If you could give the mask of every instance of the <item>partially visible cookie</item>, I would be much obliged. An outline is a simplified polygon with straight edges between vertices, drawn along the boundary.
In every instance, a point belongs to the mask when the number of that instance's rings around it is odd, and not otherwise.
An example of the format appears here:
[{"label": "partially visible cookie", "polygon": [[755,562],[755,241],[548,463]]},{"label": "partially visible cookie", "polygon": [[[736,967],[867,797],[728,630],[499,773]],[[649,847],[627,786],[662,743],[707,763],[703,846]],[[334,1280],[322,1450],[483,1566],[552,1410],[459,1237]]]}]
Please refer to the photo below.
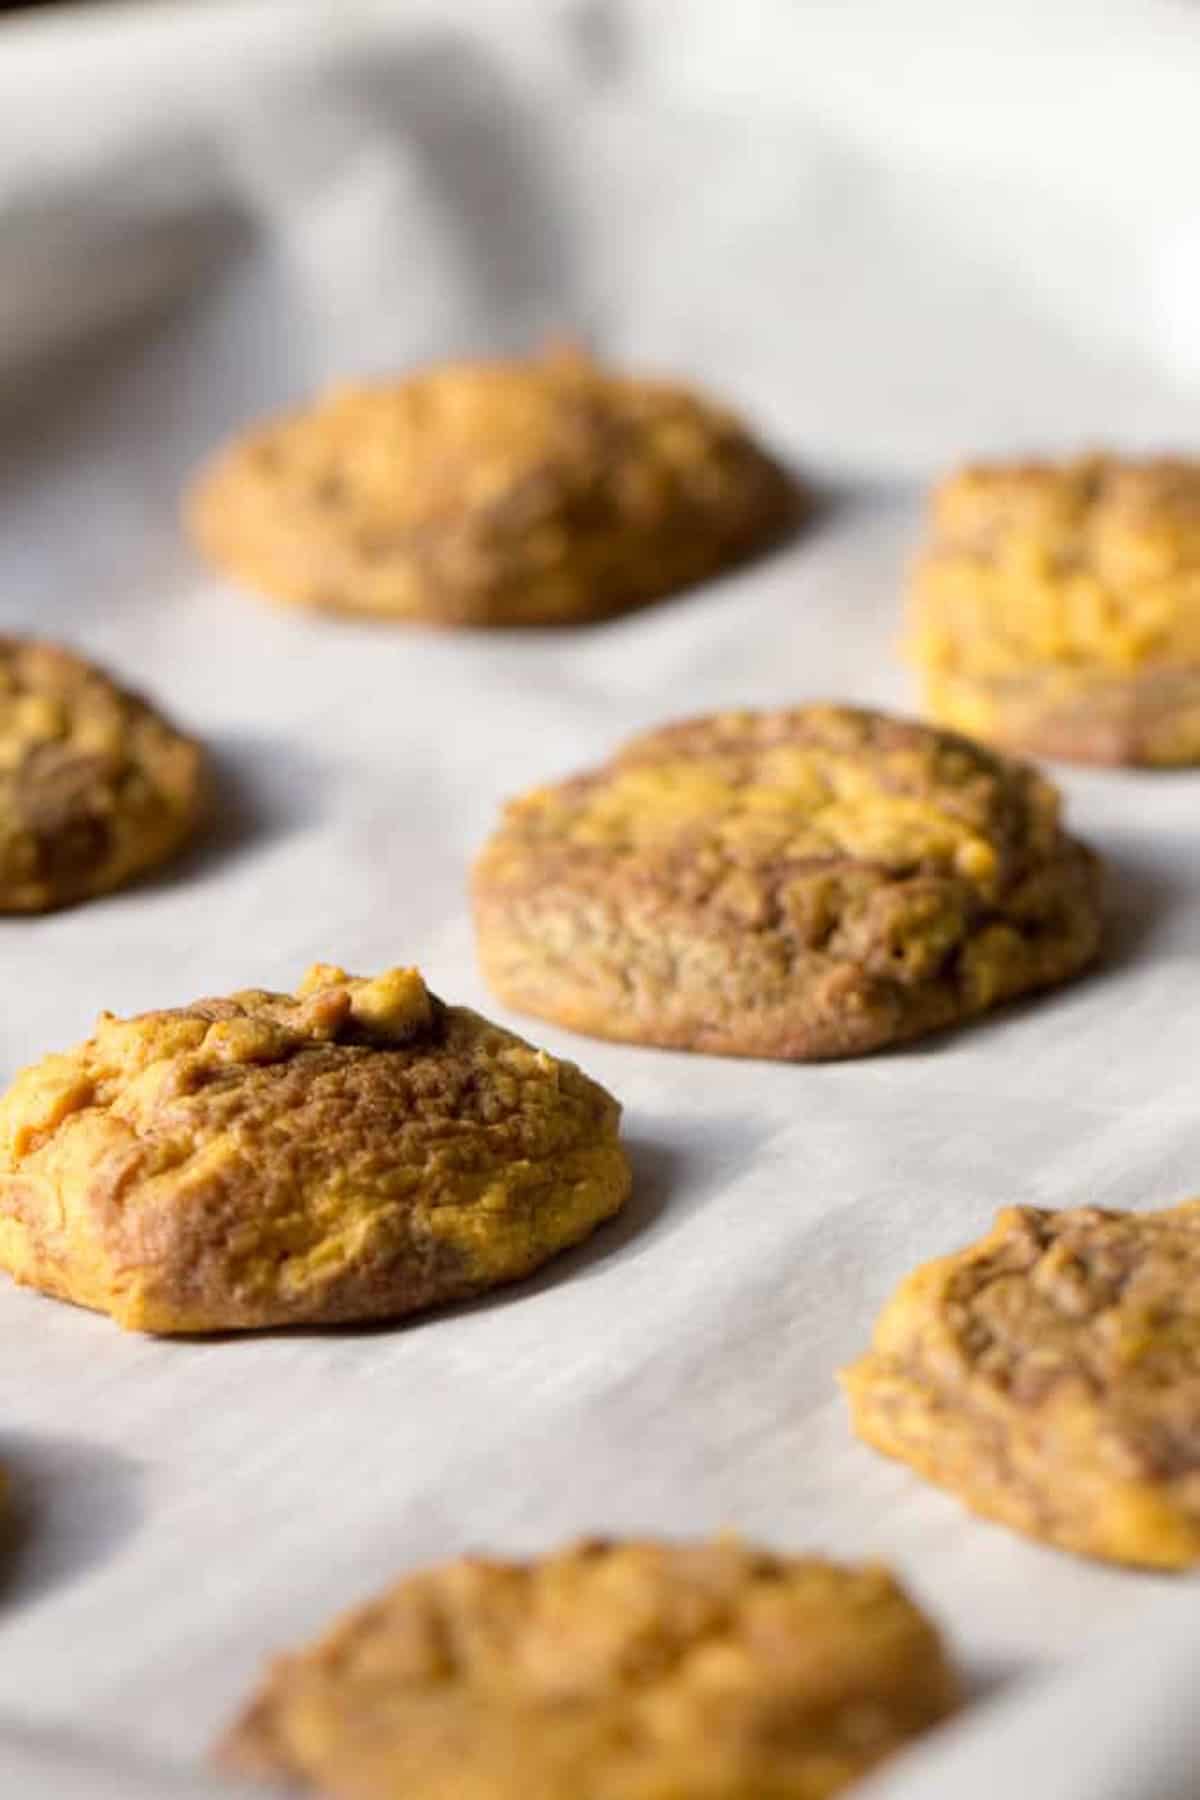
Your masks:
[{"label": "partially visible cookie", "polygon": [[852,1055],[918,1036],[1071,977],[1095,956],[1100,934],[1097,864],[1060,826],[1058,793],[1034,772],[953,735],[869,711],[816,705],[773,712],[730,712],[648,733],[596,771],[532,792],[511,804],[474,870],[474,899],[481,960],[490,985],[511,1006],[599,1036],[725,1054],[807,1059]]},{"label": "partially visible cookie", "polygon": [[542,625],[585,621],[624,611],[718,572],[779,536],[798,510],[796,486],[732,415],[686,388],[610,372],[577,352],[562,351],[524,360],[447,364],[389,383],[338,387],[302,412],[262,425],[221,452],[193,485],[185,507],[191,531],[202,552],[233,578],[276,599],[324,609],[455,626]]},{"label": "partially visible cookie", "polygon": [[870,1352],[843,1374],[856,1432],[869,1443],[955,1493],[969,1507],[1029,1535],[1085,1555],[1171,1569],[1200,1562],[1200,1200],[1168,1210],[1136,1214],[1087,1207],[1059,1212],[1008,1207],[980,1242],[919,1269],[904,1282],[880,1315]]},{"label": "partially visible cookie", "polygon": [[925,676],[924,691],[927,710],[944,724],[1001,746],[1055,759],[1113,766],[1178,767],[1200,763],[1200,665],[1194,668],[1145,667],[1134,675],[1063,667],[982,677],[937,672]]},{"label": "partially visible cookie", "polygon": [[196,743],[179,733],[143,700],[119,687],[106,673],[60,646],[32,639],[0,637],[0,913],[43,912],[113,890],[166,860],[192,837],[202,813],[205,787],[202,755]]},{"label": "partially visible cookie", "polygon": [[1098,456],[1072,462],[976,466],[947,479],[934,493],[925,545],[912,577],[910,652],[923,678],[927,710],[940,722],[1018,749],[1080,761],[1156,765],[1200,762],[1200,461],[1165,459],[1138,462]]},{"label": "partially visible cookie", "polygon": [[883,1568],[838,1566],[816,1558],[776,1556],[728,1540],[692,1545],[586,1543],[522,1564],[467,1558],[403,1580],[373,1603],[345,1618],[312,1647],[279,1661],[226,1746],[235,1768],[345,1800],[714,1800],[818,1800],[839,1792],[954,1708],[959,1690],[934,1629]]},{"label": "partially visible cookie", "polygon": [[22,1283],[113,1316],[124,1327],[158,1334],[395,1318],[522,1277],[619,1210],[631,1188],[614,1099],[580,1073],[464,1008],[447,1006],[429,994],[416,970],[395,969],[368,981],[317,965],[293,997],[257,990],[127,1019],[102,1015],[93,1039],[24,1070],[0,1104],[0,1266]]}]

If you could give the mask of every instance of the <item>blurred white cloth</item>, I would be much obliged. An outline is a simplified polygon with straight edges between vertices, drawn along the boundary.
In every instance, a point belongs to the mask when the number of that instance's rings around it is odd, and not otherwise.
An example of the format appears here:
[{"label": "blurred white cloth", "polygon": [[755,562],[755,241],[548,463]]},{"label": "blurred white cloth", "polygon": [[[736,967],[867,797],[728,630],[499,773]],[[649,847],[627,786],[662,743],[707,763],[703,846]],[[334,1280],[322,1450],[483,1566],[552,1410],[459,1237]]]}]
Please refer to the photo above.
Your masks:
[{"label": "blurred white cloth", "polygon": [[[72,914],[0,925],[0,1074],[84,1034],[99,1007],[130,1011],[253,983],[287,985],[316,957],[364,970],[412,959],[446,996],[485,1007],[464,906],[464,869],[508,792],[597,758],[627,732],[671,713],[829,694],[902,705],[909,695],[892,659],[899,582],[922,480],[963,453],[1110,444],[1195,447],[1200,414],[1200,12],[1185,4],[965,7],[764,0],[496,5],[297,3],[118,7],[0,26],[0,618],[71,639],[148,688],[213,742],[237,807],[211,847],[168,878]],[[628,1219],[525,1289],[406,1329],[180,1345],[123,1338],[106,1322],[0,1286],[0,1459],[11,1465],[19,1527],[0,1599],[0,1781],[25,1800],[210,1792],[202,1756],[266,1657],[413,1563],[475,1546],[526,1551],[582,1530],[690,1532],[733,1526],[777,1544],[888,1558],[943,1621],[980,1697],[964,1721],[878,1780],[890,1800],[1170,1800],[1195,1795],[1200,1739],[1192,1714],[1200,1641],[1191,1585],[1086,1565],[992,1529],[850,1440],[832,1372],[863,1345],[878,1304],[911,1263],[972,1237],[1002,1202],[1162,1204],[1200,1186],[1194,1019],[1200,1006],[1199,778],[1065,774],[1073,817],[1113,861],[1114,950],[1096,980],[936,1044],[857,1064],[801,1070],[655,1054],[523,1027],[606,1082],[625,1100],[640,1185]],[[596,631],[487,639],[368,629],[274,612],[207,579],[175,527],[178,484],[215,438],[331,377],[462,351],[522,346],[557,328],[630,362],[696,377],[739,404],[834,496],[825,522],[784,553],[684,599]]]}]

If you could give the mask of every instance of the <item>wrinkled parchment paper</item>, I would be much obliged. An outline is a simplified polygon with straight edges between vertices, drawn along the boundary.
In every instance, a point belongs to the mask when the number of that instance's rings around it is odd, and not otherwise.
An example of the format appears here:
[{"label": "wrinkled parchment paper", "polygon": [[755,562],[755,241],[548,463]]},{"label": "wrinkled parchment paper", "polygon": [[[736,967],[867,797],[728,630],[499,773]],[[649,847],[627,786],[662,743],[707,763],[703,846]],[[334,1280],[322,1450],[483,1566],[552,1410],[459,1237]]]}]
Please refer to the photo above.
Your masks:
[{"label": "wrinkled parchment paper", "polygon": [[[211,742],[224,775],[225,816],[206,848],[139,890],[46,920],[0,922],[0,1076],[85,1034],[100,1007],[129,1012],[249,984],[288,986],[314,958],[364,971],[415,960],[445,996],[494,1010],[476,975],[463,874],[505,795],[598,758],[629,731],[683,711],[829,695],[904,705],[909,690],[893,659],[898,584],[924,480],[962,453],[1083,445],[1195,446],[1200,432],[1200,15],[1189,5],[871,7],[869,3],[389,5],[298,3],[117,6],[0,27],[0,613],[4,626],[62,635],[143,685]],[[1195,1075],[1200,1011],[1200,777],[1064,772],[1074,821],[1111,859],[1112,940],[1105,970],[1072,990],[935,1043],[841,1067],[793,1068],[656,1054],[524,1026],[624,1099],[638,1191],[624,1220],[520,1290],[403,1328],[172,1344],[121,1336],[109,1322],[0,1285],[0,1456],[12,1469],[17,1528],[0,1591],[0,1782],[23,1800],[219,1794],[202,1757],[263,1661],[409,1565],[474,1547],[526,1552],[579,1532],[743,1532],[783,1546],[888,1558],[941,1619],[971,1676],[977,1708],[879,1781],[879,1796],[1158,1800],[1195,1793],[1200,1622],[1193,1584],[1086,1565],[988,1526],[851,1440],[832,1372],[863,1345],[876,1308],[910,1264],[976,1236],[1002,1202],[1164,1204],[1200,1187]],[[535,340],[567,328],[631,363],[699,378],[745,409],[830,495],[823,522],[788,550],[678,601],[597,630],[516,637],[444,636],[288,616],[209,579],[179,537],[174,502],[184,472],[227,429],[332,377]]]}]

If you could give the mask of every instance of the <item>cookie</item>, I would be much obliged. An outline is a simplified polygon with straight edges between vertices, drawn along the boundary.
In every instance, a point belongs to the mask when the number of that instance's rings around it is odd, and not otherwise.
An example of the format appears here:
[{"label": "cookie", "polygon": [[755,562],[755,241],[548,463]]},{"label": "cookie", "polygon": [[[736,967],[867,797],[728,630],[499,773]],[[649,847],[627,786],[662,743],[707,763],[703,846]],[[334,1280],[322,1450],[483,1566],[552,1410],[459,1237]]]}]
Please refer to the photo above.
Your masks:
[{"label": "cookie", "polygon": [[1016,1206],[1000,1212],[989,1235],[967,1249],[921,1267],[900,1286],[877,1322],[872,1349],[843,1375],[856,1432],[869,1443],[955,1493],[968,1507],[1030,1536],[1086,1555],[1152,1567],[1179,1568],[1200,1561],[1200,1200],[1139,1215],[1086,1207],[1058,1212]]},{"label": "cookie", "polygon": [[722,1539],[698,1545],[585,1543],[528,1563],[467,1558],[405,1579],[305,1650],[279,1661],[225,1748],[227,1759],[244,1773],[289,1780],[302,1790],[357,1800],[648,1800],[704,1795],[704,1800],[820,1800],[841,1790],[954,1708],[958,1689],[936,1632],[885,1570],[768,1554]]},{"label": "cookie", "polygon": [[934,494],[926,547],[916,563],[912,587],[910,653],[923,679],[926,708],[940,722],[1014,748],[1080,761],[1153,766],[1200,762],[1200,462],[1169,460],[1126,462],[1110,457],[1092,457],[1060,465],[1031,463],[972,467],[945,482]]},{"label": "cookie", "polygon": [[481,962],[492,988],[511,1006],[595,1035],[689,1050],[802,1060],[852,1055],[921,1035],[1073,976],[1096,954],[1100,933],[1097,863],[1060,828],[1058,793],[1037,774],[953,735],[869,711],[827,705],[769,712],[730,712],[650,732],[598,770],[528,794],[512,804],[475,868],[474,897]]},{"label": "cookie", "polygon": [[618,1211],[629,1193],[631,1171],[618,1139],[619,1106],[570,1063],[561,1063],[466,1009],[447,1006],[430,994],[415,970],[395,969],[368,981],[317,965],[293,997],[255,990],[124,1020],[103,1014],[90,1041],[27,1068],[0,1102],[0,1265],[19,1282],[111,1315],[121,1326],[159,1334],[394,1318],[522,1277]]},{"label": "cookie", "polygon": [[0,913],[44,912],[111,891],[164,862],[193,836],[203,812],[205,781],[201,751],[141,699],[123,690],[101,670],[57,645],[30,639],[0,637]]},{"label": "cookie", "polygon": [[276,599],[328,610],[455,626],[544,625],[587,621],[627,610],[715,574],[778,537],[798,510],[796,486],[732,416],[686,388],[609,372],[577,352],[557,352],[526,360],[447,364],[392,383],[338,387],[304,411],[261,426],[220,453],[195,484],[185,505],[192,535],[205,556],[235,579]]}]

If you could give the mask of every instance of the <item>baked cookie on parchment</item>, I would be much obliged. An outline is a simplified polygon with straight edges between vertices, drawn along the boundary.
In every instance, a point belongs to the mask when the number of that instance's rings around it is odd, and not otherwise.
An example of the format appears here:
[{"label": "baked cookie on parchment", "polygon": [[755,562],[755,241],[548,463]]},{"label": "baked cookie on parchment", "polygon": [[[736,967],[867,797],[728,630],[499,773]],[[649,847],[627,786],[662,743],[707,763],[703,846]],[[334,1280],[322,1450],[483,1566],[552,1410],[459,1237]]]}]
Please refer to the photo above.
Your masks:
[{"label": "baked cookie on parchment", "polygon": [[203,813],[206,784],[201,750],[140,698],[120,688],[105,672],[60,646],[31,638],[0,637],[0,913],[40,913],[109,892],[167,860],[193,836]]},{"label": "baked cookie on parchment", "polygon": [[1097,456],[1061,464],[1033,463],[971,467],[945,481],[933,496],[926,544],[914,569],[909,650],[922,678],[927,711],[940,723],[1013,748],[1054,757],[1107,764],[1177,765],[1200,762],[1200,461],[1163,459],[1140,462]]},{"label": "baked cookie on parchment", "polygon": [[225,1747],[226,1758],[239,1770],[341,1800],[705,1800],[818,1800],[837,1793],[954,1709],[959,1692],[936,1631],[883,1568],[840,1566],[812,1557],[777,1556],[724,1540],[694,1545],[585,1543],[526,1563],[467,1558],[407,1578],[341,1622],[312,1647],[280,1660]]},{"label": "baked cookie on parchment", "polygon": [[1073,976],[1095,956],[1101,935],[1097,863],[1060,825],[1058,792],[1035,772],[956,736],[871,711],[816,705],[771,712],[729,712],[653,731],[635,739],[600,769],[529,793],[511,804],[474,869],[474,902],[481,962],[493,990],[512,1007],[600,1037],[725,1054],[805,1060],[852,1055],[918,1036]]},{"label": "baked cookie on parchment", "polygon": [[320,609],[453,626],[544,625],[583,622],[625,611],[718,572],[779,537],[798,513],[797,485],[731,414],[685,387],[612,372],[576,350],[553,350],[533,359],[445,364],[398,380],[337,387],[305,410],[260,426],[227,446],[198,478],[185,502],[191,534],[206,556],[234,579],[277,599]]},{"label": "baked cookie on parchment", "polygon": [[879,1317],[870,1351],[843,1374],[855,1429],[867,1442],[955,1493],[970,1508],[1036,1538],[1086,1555],[1170,1569],[1200,1562],[1200,1200],[1165,1210],[1132,1214],[1086,1207],[1056,1212],[1020,1206],[1004,1209],[981,1241],[919,1269],[902,1284]]},{"label": "baked cookie on parchment", "polygon": [[25,1069],[0,1103],[0,1266],[21,1283],[111,1315],[124,1327],[163,1334],[394,1318],[521,1278],[620,1209],[631,1187],[616,1101],[584,1075],[471,1012],[436,1000],[413,969],[395,969],[368,981],[317,965],[293,996],[254,990],[127,1019],[103,1015],[88,1042]]}]

